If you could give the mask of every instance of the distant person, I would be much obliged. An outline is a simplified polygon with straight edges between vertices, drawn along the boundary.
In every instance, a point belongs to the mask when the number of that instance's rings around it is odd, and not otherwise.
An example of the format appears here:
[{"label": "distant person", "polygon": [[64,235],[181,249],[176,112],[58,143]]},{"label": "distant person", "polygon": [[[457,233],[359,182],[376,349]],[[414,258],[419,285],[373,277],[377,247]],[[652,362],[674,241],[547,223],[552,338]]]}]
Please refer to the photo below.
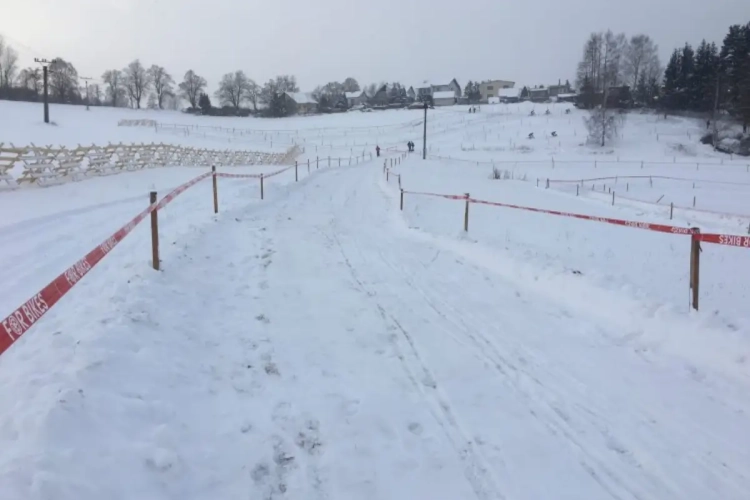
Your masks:
[{"label": "distant person", "polygon": [[556,131],[554,131],[551,133],[552,137],[557,137],[557,135]]},{"label": "distant person", "polygon": [[535,114],[536,114],[534,110],[533,109],[530,113],[530,116],[535,116]]},{"label": "distant person", "polygon": [[377,157],[380,157],[380,148],[378,144],[376,147],[376,153]]},{"label": "distant person", "polygon": [[707,131],[710,127],[711,121],[709,120],[706,121],[706,125]]},{"label": "distant person", "polygon": [[534,139],[534,133],[532,132],[533,133],[529,133],[528,138],[529,139]]}]

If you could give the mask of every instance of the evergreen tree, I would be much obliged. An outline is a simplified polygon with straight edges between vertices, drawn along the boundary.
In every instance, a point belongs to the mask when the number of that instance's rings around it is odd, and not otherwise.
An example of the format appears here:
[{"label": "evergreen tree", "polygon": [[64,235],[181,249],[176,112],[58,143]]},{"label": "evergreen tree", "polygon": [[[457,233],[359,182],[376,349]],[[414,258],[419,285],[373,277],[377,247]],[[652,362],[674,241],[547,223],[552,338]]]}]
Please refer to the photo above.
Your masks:
[{"label": "evergreen tree", "polygon": [[710,111],[714,105],[715,97],[716,81],[718,74],[718,50],[715,44],[710,44],[703,40],[696,51],[695,59],[694,78],[689,92],[691,104],[691,109],[704,112]]},{"label": "evergreen tree", "polygon": [[745,127],[750,123],[750,23],[744,26],[738,25],[731,26],[727,35],[724,40],[720,54],[721,80],[726,83],[726,96],[728,108],[734,115],[741,118]]},{"label": "evergreen tree", "polygon": [[209,96],[205,93],[201,93],[199,99],[198,104],[201,109],[203,114],[206,115],[210,114],[212,106]]},{"label": "evergreen tree", "polygon": [[681,61],[682,53],[679,49],[675,49],[672,54],[665,70],[664,79],[664,98],[663,107],[670,109],[677,109],[680,104],[680,87],[679,89],[681,70]]},{"label": "evergreen tree", "polygon": [[524,100],[529,98],[529,90],[527,86],[524,86],[521,91],[520,96],[520,100]]},{"label": "evergreen tree", "polygon": [[464,95],[467,99],[471,100],[471,96],[473,87],[473,81],[469,80],[466,85],[464,89]]},{"label": "evergreen tree", "polygon": [[678,81],[679,92],[678,109],[693,109],[693,104],[691,101],[691,95],[695,93],[691,92],[695,85],[694,76],[695,68],[694,51],[690,45],[686,43],[682,50],[680,61],[680,67]]}]

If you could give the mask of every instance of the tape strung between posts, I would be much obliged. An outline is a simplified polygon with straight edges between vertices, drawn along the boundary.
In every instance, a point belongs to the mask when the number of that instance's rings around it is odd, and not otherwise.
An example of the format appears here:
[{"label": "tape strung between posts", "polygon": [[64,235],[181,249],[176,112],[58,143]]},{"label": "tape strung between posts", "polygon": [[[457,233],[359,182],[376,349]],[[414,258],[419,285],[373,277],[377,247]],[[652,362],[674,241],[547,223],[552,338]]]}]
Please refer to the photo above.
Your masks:
[{"label": "tape strung between posts", "polygon": [[691,229],[674,226],[635,221],[585,215],[581,214],[536,208],[479,200],[471,198],[470,201],[474,203],[516,209],[534,212],[594,221],[623,226],[649,230],[659,232],[675,234],[683,234],[687,235],[691,234]]},{"label": "tape strung between posts", "polygon": [[95,266],[107,255],[141,222],[154,211],[164,207],[180,194],[192,186],[211,175],[210,171],[180,186],[167,195],[158,203],[151,205],[144,210],[100,244],[93,249],[89,253],[66,270],[0,322],[0,354],[4,353],[11,345],[35,324]]},{"label": "tape strung between posts", "polygon": [[[261,174],[242,174],[224,173],[220,172],[216,173],[217,177],[228,178],[260,178]],[[282,173],[295,167],[291,166],[283,169],[266,174],[262,174],[265,179]]]},{"label": "tape strung between posts", "polygon": [[[593,216],[581,214],[536,208],[469,198],[471,203],[515,209],[533,212],[594,221],[610,224],[672,234],[690,235],[700,241],[709,243],[746,248],[750,248],[750,236],[707,233],[700,233],[693,235],[690,228],[686,228],[668,225]],[[456,200],[466,200],[465,196],[422,192],[404,191],[405,194],[423,195]]]}]

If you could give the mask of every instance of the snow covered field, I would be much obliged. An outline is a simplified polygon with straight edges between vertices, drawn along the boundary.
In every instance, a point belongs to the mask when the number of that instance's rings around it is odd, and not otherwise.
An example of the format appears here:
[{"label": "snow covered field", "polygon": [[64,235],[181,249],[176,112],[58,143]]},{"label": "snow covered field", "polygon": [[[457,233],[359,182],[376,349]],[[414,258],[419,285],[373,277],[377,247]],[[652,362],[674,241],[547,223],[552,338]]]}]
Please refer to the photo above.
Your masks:
[{"label": "snow covered field", "polygon": [[[40,106],[0,102],[0,142],[65,144],[143,141],[270,151],[301,145],[299,183],[292,169],[267,181],[262,202],[257,179],[219,179],[220,214],[213,215],[210,180],[195,185],[159,213],[163,271],[151,270],[149,225],[142,224],[0,359],[0,445],[0,497],[4,499],[380,499],[745,499],[750,491],[749,319],[750,249],[703,244],[700,313],[688,313],[689,237],[488,206],[471,205],[468,234],[463,231],[464,202],[408,194],[401,213],[396,178],[385,181],[383,159],[307,171],[306,160],[373,152],[374,146],[403,148],[410,139],[421,149],[422,111],[393,111],[273,120],[201,118],[176,113],[51,107],[56,126],[42,126]],[[525,105],[485,106],[475,115],[460,106],[429,111],[427,162],[416,152],[393,168],[406,190],[458,194],[505,203],[745,235],[750,216],[748,159],[726,158],[699,144],[700,122],[649,115],[630,115],[619,142],[604,150],[583,145],[582,113],[563,106],[537,106]],[[1,270],[0,315],[6,315],[145,207],[149,190],[164,194],[205,170],[182,167],[146,170],[45,188],[26,188],[0,193]],[[121,119],[151,119],[181,127],[117,127]],[[271,172],[279,167],[232,167],[234,173]],[[695,195],[699,211],[676,209],[670,222],[669,202],[690,208]],[[545,181],[614,178],[585,182],[576,197],[575,184]],[[490,180],[493,165],[514,179]]]}]

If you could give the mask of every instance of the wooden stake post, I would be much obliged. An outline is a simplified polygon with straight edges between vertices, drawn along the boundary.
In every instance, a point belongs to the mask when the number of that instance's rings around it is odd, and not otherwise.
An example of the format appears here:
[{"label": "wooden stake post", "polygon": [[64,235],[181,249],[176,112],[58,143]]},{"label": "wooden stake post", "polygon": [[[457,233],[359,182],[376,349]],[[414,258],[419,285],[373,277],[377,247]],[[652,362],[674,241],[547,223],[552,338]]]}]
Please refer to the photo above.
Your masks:
[{"label": "wooden stake post", "polygon": [[217,182],[216,167],[212,165],[212,175],[213,191],[213,195],[214,213],[217,214],[218,212],[218,191]]},{"label": "wooden stake post", "polygon": [[400,189],[400,210],[403,211],[404,201],[404,193],[403,189]]},{"label": "wooden stake post", "polygon": [[700,228],[692,228],[690,267],[690,278],[691,300],[691,307],[697,311],[699,308],[699,289],[700,267],[700,254],[701,250],[699,237],[700,233]]},{"label": "wooden stake post", "polygon": [[295,161],[295,182],[298,182],[298,161]]},{"label": "wooden stake post", "polygon": [[[160,268],[159,249],[158,226],[158,211],[154,209],[151,213],[151,226],[152,248],[152,263],[153,269],[158,271]],[[155,205],[157,201],[157,192],[153,191],[150,194],[150,204]]]},{"label": "wooden stake post", "polygon": [[469,193],[465,193],[466,202],[465,206],[464,227],[464,231],[468,233],[469,217],[470,193],[469,195]]},{"label": "wooden stake post", "polygon": [[264,176],[261,172],[260,179],[260,192],[261,200],[265,199],[264,198]]}]

